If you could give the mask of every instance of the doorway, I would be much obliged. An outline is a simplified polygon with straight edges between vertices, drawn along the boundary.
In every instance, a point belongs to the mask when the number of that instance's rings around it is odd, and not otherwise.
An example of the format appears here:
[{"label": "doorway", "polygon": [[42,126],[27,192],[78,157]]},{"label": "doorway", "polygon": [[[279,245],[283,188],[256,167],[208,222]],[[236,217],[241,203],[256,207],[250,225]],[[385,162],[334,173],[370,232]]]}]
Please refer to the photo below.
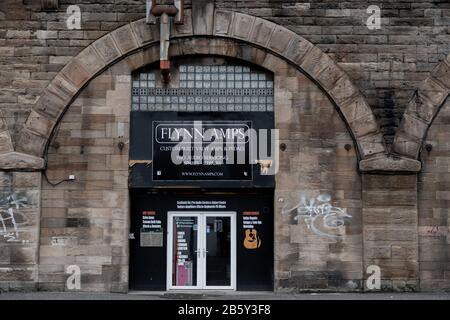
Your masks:
[{"label": "doorway", "polygon": [[205,289],[228,290],[236,290],[236,212],[168,212],[167,253],[167,289]]}]

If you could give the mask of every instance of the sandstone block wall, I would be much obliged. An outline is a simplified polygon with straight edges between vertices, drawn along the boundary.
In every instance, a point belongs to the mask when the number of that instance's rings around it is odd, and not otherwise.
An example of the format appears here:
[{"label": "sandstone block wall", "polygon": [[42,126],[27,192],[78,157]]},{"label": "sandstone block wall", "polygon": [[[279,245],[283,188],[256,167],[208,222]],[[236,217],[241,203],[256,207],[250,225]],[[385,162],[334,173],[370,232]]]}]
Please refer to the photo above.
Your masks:
[{"label": "sandstone block wall", "polygon": [[11,171],[0,173],[0,289],[5,290],[15,290],[20,289],[35,290],[38,276],[38,269],[37,267],[38,259],[40,212],[40,207],[41,193],[40,189],[41,181],[41,176],[40,172],[16,172]]},{"label": "sandstone block wall", "polygon": [[[48,154],[48,169],[47,174],[50,181],[59,181],[67,178],[72,173],[77,179],[73,182],[67,182],[56,187],[44,182],[42,186],[42,200],[39,263],[39,290],[66,290],[66,266],[75,265],[80,266],[82,291],[101,291],[124,292],[128,291],[128,242],[129,220],[128,181],[128,148],[129,116],[131,101],[131,75],[122,73],[120,68],[112,68],[94,80],[73,103],[61,123]],[[121,151],[118,145],[119,141],[126,144]]]},{"label": "sandstone block wall", "polygon": [[[383,289],[416,290],[450,289],[449,266],[447,162],[448,102],[438,111],[450,92],[450,57],[437,67],[450,51],[450,3],[446,1],[378,1],[382,10],[381,30],[369,30],[366,26],[370,1],[320,1],[309,2],[216,0],[196,2],[191,23],[174,29],[176,37],[198,36],[194,41],[173,40],[171,55],[196,54],[219,54],[248,60],[275,72],[276,121],[287,149],[281,153],[281,174],[277,177],[276,204],[276,290],[358,290],[363,288],[366,268],[373,264],[381,266]],[[0,209],[4,226],[0,223],[0,289],[19,289],[64,290],[65,268],[71,264],[80,264],[85,272],[82,280],[85,290],[127,291],[127,235],[128,229],[127,146],[121,152],[116,143],[127,140],[130,98],[130,73],[159,54],[157,46],[136,54],[102,73],[86,87],[65,114],[48,151],[48,179],[58,181],[74,173],[77,182],[50,186],[37,169],[43,168],[43,160],[10,151],[15,150],[40,156],[64,104],[60,100],[70,98],[95,72],[122,55],[158,37],[156,28],[148,29],[142,21],[114,30],[145,16],[145,0],[59,0],[59,9],[43,11],[39,1],[2,0],[0,6],[0,151],[8,156],[1,159],[4,171],[0,172]],[[286,204],[303,200],[330,199],[334,207],[344,210],[351,216],[346,225],[338,228],[339,238],[328,238],[315,234],[291,214],[281,214]],[[322,92],[314,83],[284,61],[254,47],[216,37],[232,37],[272,51],[297,64],[326,90]],[[82,11],[82,30],[68,30],[66,8],[75,3]],[[397,125],[403,116],[393,151],[409,159],[387,156]],[[418,175],[420,164],[417,160],[422,142],[432,145],[432,150],[419,153],[424,170]],[[111,31],[74,62],[68,62],[92,43]],[[357,146],[365,163],[358,168],[371,173],[358,172]],[[26,120],[33,133],[22,129]],[[426,141],[422,141],[436,113]],[[212,2],[218,10],[212,19]],[[209,19],[202,19],[198,12],[206,13]],[[118,128],[123,125],[125,134],[119,135]],[[348,74],[343,76],[334,62]],[[338,107],[329,101],[326,94],[333,98]],[[385,138],[377,131],[380,125]],[[44,90],[53,79],[53,86]]]},{"label": "sandstone block wall", "polygon": [[[318,46],[336,60],[365,95],[380,121],[389,143],[408,102],[419,83],[426,78],[435,65],[450,52],[450,41],[446,31],[450,22],[450,4],[446,1],[377,1],[382,10],[381,30],[370,30],[365,26],[369,15],[365,10],[373,3],[369,1],[329,1],[325,0],[297,2],[264,0],[254,1],[215,0],[215,6],[250,14],[267,19],[292,30]],[[145,0],[90,0],[81,2],[73,0],[60,0],[57,11],[42,11],[40,1],[27,1],[5,0],[0,3],[0,47],[1,84],[4,88],[0,97],[1,108],[8,120],[8,125],[17,134],[32,105],[48,82],[71,58],[93,41],[108,32],[120,26],[145,16]],[[66,25],[68,5],[80,5],[83,19],[81,30],[68,30]],[[189,8],[191,1],[186,1]]]},{"label": "sandstone block wall", "polygon": [[422,290],[450,290],[450,284],[450,209],[449,141],[450,131],[450,100],[447,99],[429,132],[425,144],[432,144],[432,150],[423,152],[421,158],[424,167],[418,178],[418,192],[419,198],[418,205],[419,211],[418,222],[420,283]]}]

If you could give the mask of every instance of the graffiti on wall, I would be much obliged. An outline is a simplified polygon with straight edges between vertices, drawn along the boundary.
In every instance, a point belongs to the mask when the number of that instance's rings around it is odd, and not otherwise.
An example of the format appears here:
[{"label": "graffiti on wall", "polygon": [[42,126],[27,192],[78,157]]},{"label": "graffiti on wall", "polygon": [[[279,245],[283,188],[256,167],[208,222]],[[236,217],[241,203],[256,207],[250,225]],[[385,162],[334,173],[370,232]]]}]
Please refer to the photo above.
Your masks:
[{"label": "graffiti on wall", "polygon": [[436,225],[435,225],[427,229],[427,235],[429,235],[436,239],[445,240],[447,239],[448,233],[448,228]]},{"label": "graffiti on wall", "polygon": [[20,224],[17,220],[17,215],[20,208],[26,207],[28,202],[26,197],[22,197],[14,193],[12,193],[5,196],[0,196],[0,235],[8,242],[25,242],[20,239],[19,230],[19,226]]},{"label": "graffiti on wall", "polygon": [[318,194],[320,196],[307,198],[305,194],[301,192],[299,202],[294,206],[289,208],[289,203],[286,203],[281,210],[282,214],[288,214],[294,212],[295,215],[294,220],[300,222],[302,220],[311,231],[320,236],[334,238],[341,237],[340,228],[345,225],[346,220],[352,217],[347,213],[345,208],[336,207],[331,204],[331,196],[327,194]]}]

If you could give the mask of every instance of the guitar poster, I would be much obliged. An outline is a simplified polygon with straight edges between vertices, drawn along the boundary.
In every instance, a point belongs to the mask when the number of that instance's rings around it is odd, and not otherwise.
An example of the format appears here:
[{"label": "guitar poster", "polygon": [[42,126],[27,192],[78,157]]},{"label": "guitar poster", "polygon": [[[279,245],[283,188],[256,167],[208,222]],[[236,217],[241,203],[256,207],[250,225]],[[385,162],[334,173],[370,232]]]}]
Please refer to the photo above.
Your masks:
[{"label": "guitar poster", "polygon": [[245,231],[245,237],[243,243],[244,247],[251,250],[254,249],[258,249],[261,245],[261,238],[258,232],[258,227],[256,226],[262,225],[262,221],[260,219],[260,211],[243,211],[243,228]]}]

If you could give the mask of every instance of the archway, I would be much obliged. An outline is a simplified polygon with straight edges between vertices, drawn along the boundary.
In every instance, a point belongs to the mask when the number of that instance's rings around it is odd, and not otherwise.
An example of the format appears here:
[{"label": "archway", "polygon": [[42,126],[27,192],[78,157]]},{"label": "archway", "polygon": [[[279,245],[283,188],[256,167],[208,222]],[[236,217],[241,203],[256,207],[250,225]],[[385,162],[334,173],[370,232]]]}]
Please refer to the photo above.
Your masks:
[{"label": "archway", "polygon": [[395,135],[392,151],[397,154],[414,159],[418,159],[423,143],[428,131],[440,109],[445,102],[450,93],[450,54],[436,66],[429,77],[423,81],[413,96],[405,110],[401,124]]},{"label": "archway", "polygon": [[[382,134],[372,111],[362,95],[346,75],[329,56],[300,36],[285,28],[260,18],[235,12],[215,10],[212,19],[193,19],[191,12],[187,11],[184,25],[174,25],[170,57],[189,54],[213,54],[245,60],[272,70],[277,69],[277,58],[285,60],[306,74],[331,98],[347,125],[350,133],[355,141],[360,159],[385,157],[387,153]],[[22,166],[38,167],[44,164],[42,160],[57,123],[80,91],[95,77],[110,66],[127,57],[132,57],[132,68],[136,69],[145,64],[140,64],[139,60],[148,63],[159,60],[159,42],[158,27],[147,25],[144,18],[117,29],[97,40],[70,61],[58,74],[44,91],[39,100],[33,108],[21,132],[15,152],[7,151],[3,158],[17,158],[16,152],[30,156],[30,162]]]}]

